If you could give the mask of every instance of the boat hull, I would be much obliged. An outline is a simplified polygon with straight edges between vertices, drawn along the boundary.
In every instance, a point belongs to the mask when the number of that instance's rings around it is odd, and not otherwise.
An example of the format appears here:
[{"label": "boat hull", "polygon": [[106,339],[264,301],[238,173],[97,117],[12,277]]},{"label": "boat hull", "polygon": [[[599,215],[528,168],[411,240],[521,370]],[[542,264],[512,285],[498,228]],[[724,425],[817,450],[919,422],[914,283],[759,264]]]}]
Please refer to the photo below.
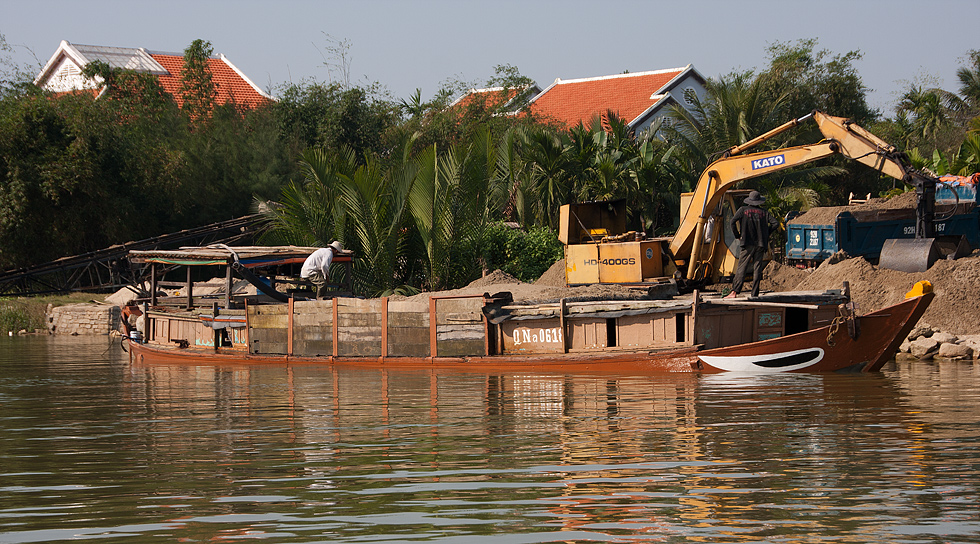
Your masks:
[{"label": "boat hull", "polygon": [[877,371],[893,357],[901,343],[918,321],[934,297],[934,293],[927,293],[858,318],[859,331],[855,339],[851,337],[845,325],[829,326],[769,340],[704,351],[698,354],[700,370],[706,372],[796,372]]},{"label": "boat hull", "polygon": [[893,356],[902,341],[924,312],[935,295],[928,293],[858,318],[860,333],[853,339],[845,326],[838,326],[831,335],[832,326],[753,343],[701,351],[695,346],[682,346],[659,350],[614,350],[598,352],[543,355],[506,355],[451,357],[344,357],[329,356],[307,357],[250,354],[240,350],[167,346],[129,342],[131,362],[149,364],[330,364],[394,368],[439,368],[461,370],[513,372],[530,371],[553,371],[583,373],[645,374],[663,372],[796,372],[877,371]]}]

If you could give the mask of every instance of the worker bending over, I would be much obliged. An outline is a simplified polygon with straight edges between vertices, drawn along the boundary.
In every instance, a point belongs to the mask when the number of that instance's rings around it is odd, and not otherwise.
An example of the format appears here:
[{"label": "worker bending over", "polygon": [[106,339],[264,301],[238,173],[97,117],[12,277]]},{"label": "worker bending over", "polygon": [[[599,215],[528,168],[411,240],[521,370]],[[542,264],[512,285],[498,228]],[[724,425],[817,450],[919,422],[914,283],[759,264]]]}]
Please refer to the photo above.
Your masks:
[{"label": "worker bending over", "polygon": [[327,284],[329,280],[329,268],[335,254],[343,250],[343,244],[339,241],[334,241],[328,247],[319,249],[312,253],[305,261],[301,269],[300,278],[307,279],[317,288],[316,299],[322,299],[325,294]]}]

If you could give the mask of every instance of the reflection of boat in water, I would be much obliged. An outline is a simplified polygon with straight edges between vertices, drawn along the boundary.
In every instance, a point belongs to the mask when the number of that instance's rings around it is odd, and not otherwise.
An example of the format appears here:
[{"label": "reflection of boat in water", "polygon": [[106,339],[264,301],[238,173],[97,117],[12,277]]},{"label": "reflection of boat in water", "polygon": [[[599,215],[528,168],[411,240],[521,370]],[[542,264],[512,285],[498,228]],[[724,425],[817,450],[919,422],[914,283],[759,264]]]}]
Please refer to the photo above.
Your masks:
[{"label": "reflection of boat in water", "polygon": [[534,370],[615,373],[749,371],[780,372],[805,371],[877,371],[892,355],[932,300],[931,286],[922,282],[901,303],[858,317],[845,291],[778,293],[745,300],[698,295],[652,300],[567,300],[533,304],[515,303],[505,292],[492,295],[433,296],[422,302],[415,300],[336,298],[329,300],[264,300],[259,296],[227,298],[226,306],[197,309],[191,296],[183,309],[146,304],[142,342],[130,342],[132,358],[142,362],[234,363],[324,363],[396,368],[442,368],[514,372]]}]

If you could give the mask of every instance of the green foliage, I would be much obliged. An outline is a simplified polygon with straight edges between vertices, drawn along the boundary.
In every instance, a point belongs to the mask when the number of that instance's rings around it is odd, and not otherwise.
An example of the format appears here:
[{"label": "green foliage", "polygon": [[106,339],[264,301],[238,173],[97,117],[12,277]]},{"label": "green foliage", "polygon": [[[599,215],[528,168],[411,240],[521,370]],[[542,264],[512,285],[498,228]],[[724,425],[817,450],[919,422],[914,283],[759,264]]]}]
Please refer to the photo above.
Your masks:
[{"label": "green foliage", "polygon": [[836,116],[850,118],[864,127],[876,120],[880,113],[868,106],[866,99],[867,89],[853,64],[862,58],[862,53],[853,50],[843,54],[833,54],[827,50],[816,50],[817,39],[802,39],[793,44],[778,41],[768,47],[770,66],[760,74],[764,96],[768,99],[785,100],[787,117],[800,117],[814,110],[821,110]]},{"label": "green foliage", "polygon": [[10,298],[0,298],[0,334],[15,333],[24,330],[32,333],[37,330],[45,331],[47,326],[46,315],[48,306],[56,307],[71,304],[91,301],[91,293],[74,293],[67,295],[52,295],[32,297]]},{"label": "green foliage", "polygon": [[938,150],[934,150],[931,155],[927,157],[917,148],[910,150],[908,155],[914,167],[931,171],[937,175],[950,175],[968,176],[980,171],[980,132],[970,132],[965,137],[962,143],[955,151],[944,153]]},{"label": "green foliage", "polygon": [[161,88],[153,76],[120,70],[95,62],[86,67],[86,76],[100,79],[108,87],[97,100],[88,92],[53,97],[34,91],[27,93],[10,92],[0,97],[0,268],[17,267],[102,248],[117,243],[144,238],[247,214],[254,194],[266,198],[277,195],[295,169],[294,157],[299,148],[289,139],[280,138],[275,112],[270,107],[245,112],[232,104],[213,108],[206,124],[191,120]]},{"label": "green foliage", "polygon": [[512,228],[502,223],[497,222],[490,225],[484,233],[484,255],[487,270],[499,269],[525,282],[535,281],[557,261],[563,257],[563,245],[552,230],[542,227],[533,227],[527,231]]},{"label": "green foliage", "polygon": [[[928,156],[937,152],[944,157],[960,156],[964,152],[969,154],[969,134],[980,131],[980,50],[971,50],[967,52],[966,65],[956,70],[960,85],[959,94],[940,88],[913,83],[909,85],[896,109],[896,119],[888,121],[892,130],[900,136],[900,143],[904,149],[915,149],[920,156]],[[971,164],[967,155],[959,159],[951,159],[950,163],[957,160],[966,165]]]},{"label": "green foliage", "polygon": [[22,330],[27,330],[32,331],[38,323],[34,323],[27,311],[26,307],[9,300],[4,300],[0,302],[0,333],[16,332]]},{"label": "green foliage", "polygon": [[4,35],[0,32],[0,98],[11,93],[34,93],[38,90],[33,86],[32,82],[34,75],[29,67],[21,65],[13,60],[14,47],[7,42]]},{"label": "green foliage", "polygon": [[183,101],[183,108],[192,119],[203,120],[213,111],[217,93],[216,86],[212,79],[208,62],[213,53],[213,49],[210,42],[196,39],[185,49],[183,70],[181,76],[181,93]]},{"label": "green foliage", "polygon": [[296,138],[305,147],[321,147],[337,152],[345,148],[351,148],[359,158],[370,152],[381,154],[389,149],[386,134],[397,123],[399,106],[381,97],[376,87],[347,87],[338,83],[328,84],[305,82],[286,86],[280,89],[280,100],[275,106],[280,125],[280,133],[283,138]]}]

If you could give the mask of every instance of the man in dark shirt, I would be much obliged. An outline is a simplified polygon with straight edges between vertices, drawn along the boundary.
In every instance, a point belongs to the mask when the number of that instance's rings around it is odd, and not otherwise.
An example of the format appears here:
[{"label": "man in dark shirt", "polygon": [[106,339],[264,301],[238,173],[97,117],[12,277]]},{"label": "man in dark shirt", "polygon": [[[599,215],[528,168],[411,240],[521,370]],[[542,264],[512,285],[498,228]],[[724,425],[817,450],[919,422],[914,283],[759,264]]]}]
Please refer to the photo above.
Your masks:
[{"label": "man in dark shirt", "polygon": [[732,292],[725,298],[735,298],[741,292],[749,263],[753,262],[753,278],[751,295],[755,297],[759,295],[759,288],[765,263],[764,257],[768,248],[770,232],[779,226],[779,222],[770,213],[760,207],[766,199],[757,191],[752,191],[744,201],[744,205],[737,210],[731,220],[731,228],[736,238],[740,240],[740,250],[738,264],[732,286]]}]

